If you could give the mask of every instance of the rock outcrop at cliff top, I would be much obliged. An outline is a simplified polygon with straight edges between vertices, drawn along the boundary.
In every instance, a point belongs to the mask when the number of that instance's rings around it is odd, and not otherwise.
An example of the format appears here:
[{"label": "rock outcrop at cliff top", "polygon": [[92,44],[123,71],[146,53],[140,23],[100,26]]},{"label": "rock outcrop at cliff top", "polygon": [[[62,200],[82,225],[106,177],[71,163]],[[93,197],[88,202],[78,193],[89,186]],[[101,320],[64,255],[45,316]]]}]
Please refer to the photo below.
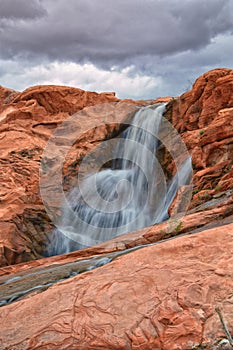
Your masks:
[{"label": "rock outcrop at cliff top", "polygon": [[[198,78],[191,90],[176,98],[170,99],[165,116],[178,130],[192,155],[194,175],[194,190],[189,212],[181,219],[177,218],[143,230],[132,232],[96,246],[61,256],[40,259],[43,247],[53,227],[42,204],[39,191],[39,166],[42,152],[53,130],[69,116],[85,107],[107,102],[112,102],[119,106],[123,103],[129,103],[137,109],[142,104],[153,103],[157,101],[120,101],[112,94],[97,94],[72,88],[48,86],[30,88],[21,93],[0,87],[0,132],[1,162],[0,175],[1,179],[0,200],[0,250],[0,304],[4,297],[1,292],[7,288],[15,303],[0,308],[0,319],[4,321],[0,331],[0,345],[1,349],[140,349],[214,349],[221,349],[227,336],[218,314],[218,307],[231,334],[233,334],[232,286],[233,186],[233,71],[229,69],[215,69]],[[56,282],[67,277],[62,268],[81,259],[98,255],[107,261],[104,254],[159,241],[159,244],[134,251],[104,266],[58,283]],[[78,144],[72,156],[83,156],[98,143],[117,134],[120,129],[114,124],[88,135],[82,143]],[[53,273],[52,286],[44,280],[38,289],[25,284],[25,290],[31,288],[24,297],[17,282],[19,276],[42,272],[51,267],[56,267],[56,271],[45,273],[47,279]],[[161,149],[162,165],[167,174],[175,172],[175,168],[168,151]],[[68,183],[78,168],[78,162],[69,162],[64,166]],[[94,114],[86,122],[91,126]],[[176,211],[176,201],[170,210]],[[13,282],[4,284],[7,278]],[[172,237],[170,241],[160,242]],[[182,191],[176,196],[182,196]]]},{"label": "rock outcrop at cliff top", "polygon": [[233,182],[233,84],[233,71],[229,69],[217,69],[206,73],[195,81],[192,90],[185,93],[170,103],[169,118],[172,123],[180,133],[189,150],[191,151],[194,171],[194,179],[195,189],[199,192],[197,197],[207,197],[212,195],[214,189],[225,190],[233,187]]}]

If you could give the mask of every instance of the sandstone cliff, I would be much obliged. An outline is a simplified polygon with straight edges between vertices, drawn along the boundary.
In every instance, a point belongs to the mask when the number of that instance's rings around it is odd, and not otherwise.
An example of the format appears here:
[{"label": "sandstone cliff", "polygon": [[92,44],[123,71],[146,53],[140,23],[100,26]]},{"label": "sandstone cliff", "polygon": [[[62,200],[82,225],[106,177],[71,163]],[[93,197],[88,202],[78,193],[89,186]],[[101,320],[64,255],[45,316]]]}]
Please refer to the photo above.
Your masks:
[{"label": "sandstone cliff", "polygon": [[[54,129],[70,115],[80,110],[84,107],[102,103],[119,101],[113,95],[88,92],[79,89],[55,86],[39,86],[30,88],[21,93],[4,88],[0,90],[1,103],[0,108],[0,138],[1,158],[0,177],[1,181],[0,198],[0,266],[8,265],[37,258],[41,256],[46,233],[51,231],[51,225],[43,207],[39,191],[39,170],[41,155],[49,137]],[[104,138],[103,133],[98,139]]]},{"label": "sandstone cliff", "polygon": [[[1,149],[0,230],[1,261],[0,278],[0,304],[10,303],[0,309],[1,324],[0,341],[1,349],[197,349],[218,349],[230,347],[218,309],[232,336],[232,292],[233,268],[232,264],[233,208],[233,71],[229,69],[214,69],[197,79],[191,90],[176,98],[169,99],[165,116],[178,130],[192,155],[194,178],[193,195],[188,213],[183,217],[148,228],[127,234],[96,246],[61,256],[40,259],[52,227],[42,203],[39,191],[39,168],[42,152],[53,130],[69,116],[86,107],[103,103],[113,103],[120,112],[122,103],[133,105],[135,110],[142,104],[154,103],[157,101],[120,101],[111,93],[96,94],[72,88],[48,86],[30,88],[21,93],[4,88],[0,88],[0,145]],[[65,168],[68,187],[72,182],[72,177],[78,170],[78,163],[75,159],[83,156],[96,144],[119,133],[121,126],[115,125],[113,116],[111,127],[104,127],[89,133],[74,149]],[[162,165],[167,175],[174,173],[175,168],[170,155],[165,149],[161,149]],[[90,113],[87,122],[89,130],[93,123],[95,116]],[[93,271],[89,262],[97,258],[104,259],[97,262]],[[80,261],[82,266],[77,269],[74,265]],[[175,201],[170,210],[176,211]],[[146,245],[157,243],[140,249],[140,245]],[[130,252],[123,250],[133,248]]]}]

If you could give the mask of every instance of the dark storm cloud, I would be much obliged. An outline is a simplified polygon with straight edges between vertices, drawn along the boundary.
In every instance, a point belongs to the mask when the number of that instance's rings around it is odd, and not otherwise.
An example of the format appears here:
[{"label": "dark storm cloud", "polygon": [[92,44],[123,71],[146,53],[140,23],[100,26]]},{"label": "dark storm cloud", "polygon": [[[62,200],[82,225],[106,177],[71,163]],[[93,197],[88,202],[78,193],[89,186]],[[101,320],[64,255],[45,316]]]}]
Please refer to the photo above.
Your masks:
[{"label": "dark storm cloud", "polygon": [[114,64],[125,65],[131,59],[137,65],[137,58],[142,55],[151,55],[163,57],[180,52],[199,49],[208,45],[215,36],[222,33],[233,32],[233,0],[194,0],[180,1],[170,0],[166,1],[160,0],[97,0],[59,0],[55,1],[51,0],[32,1],[22,0],[0,0],[0,17],[4,18],[0,24],[0,43],[1,49],[0,58],[28,57],[35,59],[46,58],[50,60],[70,60],[76,62],[91,61],[102,66],[106,66]]},{"label": "dark storm cloud", "polygon": [[46,13],[45,9],[41,6],[40,0],[39,1],[35,0],[0,0],[0,19],[14,19],[12,20],[20,19],[34,19],[38,17],[40,17],[46,14]]}]

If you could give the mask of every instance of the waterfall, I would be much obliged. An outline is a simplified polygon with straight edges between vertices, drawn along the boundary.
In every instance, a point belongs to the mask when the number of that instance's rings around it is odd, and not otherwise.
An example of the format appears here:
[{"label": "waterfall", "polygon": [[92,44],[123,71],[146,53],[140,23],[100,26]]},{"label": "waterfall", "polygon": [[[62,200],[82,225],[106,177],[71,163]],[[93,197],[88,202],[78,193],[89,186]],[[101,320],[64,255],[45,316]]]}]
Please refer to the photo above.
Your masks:
[{"label": "waterfall", "polygon": [[68,207],[64,204],[61,227],[53,231],[50,243],[45,251],[47,256],[65,253],[108,240],[119,235],[158,223],[168,218],[168,209],[180,185],[185,185],[190,178],[192,168],[190,157],[186,157],[178,167],[176,174],[171,182],[166,181],[163,171],[156,157],[156,151],[161,142],[159,136],[162,118],[165,108],[165,104],[159,104],[140,109],[135,115],[132,123],[119,137],[116,145],[112,151],[112,161],[111,168],[87,174],[78,185],[67,194]]}]

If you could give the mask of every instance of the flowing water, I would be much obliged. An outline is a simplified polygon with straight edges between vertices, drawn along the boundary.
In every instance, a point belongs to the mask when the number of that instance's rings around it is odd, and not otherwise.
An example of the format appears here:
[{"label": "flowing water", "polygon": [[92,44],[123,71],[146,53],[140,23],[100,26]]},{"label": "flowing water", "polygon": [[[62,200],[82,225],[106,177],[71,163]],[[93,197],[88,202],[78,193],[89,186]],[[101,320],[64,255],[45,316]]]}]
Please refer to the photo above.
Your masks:
[{"label": "flowing water", "polygon": [[156,157],[156,151],[161,142],[161,123],[166,104],[158,104],[158,105],[141,108],[135,115],[131,124],[117,140],[117,144],[112,151],[112,161],[111,168],[88,174],[75,188],[71,190],[67,197],[69,205],[64,205],[63,209],[61,226],[52,233],[50,242],[44,255],[48,256],[66,253],[111,239],[116,236],[161,222],[168,218],[168,209],[180,185],[185,185],[189,180],[192,169],[190,157],[186,157],[179,165],[176,174],[170,183],[165,178],[164,173]]},{"label": "flowing water", "polygon": [[161,241],[145,245],[142,245],[114,252],[103,254],[100,256],[96,256],[67,263],[32,268],[20,273],[11,274],[9,279],[8,275],[0,277],[0,307],[4,306],[13,302],[21,300],[35,294],[40,293],[57,283],[85,272],[90,271],[105,265],[113,261],[117,258],[143,248],[160,244],[174,238],[172,237]]},{"label": "flowing water", "polygon": [[[119,257],[144,247],[143,245],[131,248],[120,251],[109,253],[85,259],[82,259],[68,263],[58,264],[50,266],[33,268],[22,273],[18,273],[11,275],[9,279],[8,276],[4,276],[0,277],[0,307],[22,299],[30,295],[44,291],[56,283],[60,282],[85,272],[90,271],[107,264]],[[157,243],[148,245],[154,245],[159,243]]]},{"label": "flowing water", "polygon": [[[161,104],[155,106],[145,107],[136,113],[131,124],[116,141],[111,154],[112,163],[110,168],[90,173],[84,177],[78,186],[71,190],[67,197],[72,211],[68,210],[66,206],[63,207],[61,227],[53,232],[51,241],[47,248],[46,255],[53,255],[65,253],[93,244],[107,240],[122,234],[158,223],[168,218],[168,209],[179,187],[190,183],[190,177],[192,170],[190,157],[184,153],[174,134],[169,133],[167,138],[163,134],[168,128],[167,123],[163,124],[163,113],[166,105]],[[31,269],[27,272],[17,273],[10,277],[4,276],[0,279],[0,307],[33,294],[44,291],[55,283],[89,270],[95,269],[108,263],[120,256],[145,247],[136,245],[136,247],[123,250],[59,265]],[[170,182],[166,179],[156,156],[159,145],[165,141],[166,147],[168,144],[167,139],[175,141],[168,147],[173,159],[177,157],[177,172]],[[180,149],[180,153],[174,152],[176,148]],[[160,244],[161,241],[150,245]]]}]

